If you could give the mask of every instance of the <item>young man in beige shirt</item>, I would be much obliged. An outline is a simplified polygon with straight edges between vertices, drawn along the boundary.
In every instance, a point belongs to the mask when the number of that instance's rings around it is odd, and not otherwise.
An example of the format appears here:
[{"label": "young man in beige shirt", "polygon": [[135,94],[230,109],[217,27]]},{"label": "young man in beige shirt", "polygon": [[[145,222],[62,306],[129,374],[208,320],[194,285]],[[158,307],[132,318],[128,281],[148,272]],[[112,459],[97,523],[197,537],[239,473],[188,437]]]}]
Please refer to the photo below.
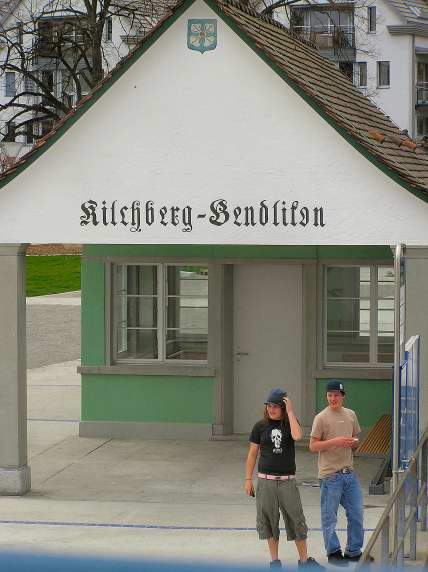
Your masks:
[{"label": "young man in beige shirt", "polygon": [[[341,566],[347,566],[350,561],[356,561],[360,559],[364,539],[363,520],[363,501],[361,488],[353,470],[353,449],[357,447],[359,441],[357,437],[361,430],[355,412],[342,406],[345,396],[344,383],[340,380],[331,380],[327,385],[327,396],[328,406],[315,417],[311,431],[310,450],[319,454],[318,464],[321,493],[321,518],[324,541],[329,563]],[[344,507],[348,522],[347,533],[347,543],[343,555],[336,531],[338,504]]]}]

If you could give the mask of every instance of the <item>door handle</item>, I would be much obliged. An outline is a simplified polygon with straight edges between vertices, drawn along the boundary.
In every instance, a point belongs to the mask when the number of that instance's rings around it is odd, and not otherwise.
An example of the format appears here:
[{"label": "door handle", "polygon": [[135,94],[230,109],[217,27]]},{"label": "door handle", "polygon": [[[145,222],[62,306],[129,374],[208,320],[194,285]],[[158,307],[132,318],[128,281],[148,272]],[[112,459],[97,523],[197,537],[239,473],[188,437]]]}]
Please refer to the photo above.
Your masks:
[{"label": "door handle", "polygon": [[240,356],[247,356],[250,354],[247,352],[241,352],[237,351],[235,355]]}]

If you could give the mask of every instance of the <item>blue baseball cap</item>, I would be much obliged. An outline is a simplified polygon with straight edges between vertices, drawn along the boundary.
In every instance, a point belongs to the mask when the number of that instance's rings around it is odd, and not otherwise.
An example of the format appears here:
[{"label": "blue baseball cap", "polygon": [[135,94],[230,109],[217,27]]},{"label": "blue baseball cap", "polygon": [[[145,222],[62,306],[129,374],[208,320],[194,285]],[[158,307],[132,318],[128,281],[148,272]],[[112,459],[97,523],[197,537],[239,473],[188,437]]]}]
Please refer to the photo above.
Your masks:
[{"label": "blue baseball cap", "polygon": [[341,393],[345,394],[345,389],[342,380],[334,379],[336,380],[331,380],[327,383],[326,392],[336,391],[340,391]]},{"label": "blue baseball cap", "polygon": [[283,398],[287,396],[287,392],[284,390],[280,388],[275,388],[270,391],[266,401],[263,403],[268,404],[277,404],[283,406],[284,406]]}]

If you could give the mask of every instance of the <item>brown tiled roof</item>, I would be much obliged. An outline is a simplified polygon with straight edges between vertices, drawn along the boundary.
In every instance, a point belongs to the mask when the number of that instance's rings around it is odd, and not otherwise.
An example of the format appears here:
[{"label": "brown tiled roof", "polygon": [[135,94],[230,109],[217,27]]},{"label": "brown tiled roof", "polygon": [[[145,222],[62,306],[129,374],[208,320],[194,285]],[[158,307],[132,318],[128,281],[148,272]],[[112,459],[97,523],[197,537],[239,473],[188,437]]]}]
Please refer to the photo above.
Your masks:
[{"label": "brown tiled roof", "polygon": [[[368,158],[398,180],[405,187],[428,200],[428,154],[413,142],[384,114],[349,81],[335,66],[325,59],[310,45],[267,16],[261,16],[249,8],[231,1],[205,0],[220,16],[224,16],[242,38],[265,59],[277,73],[303,96],[308,103],[313,107],[354,146]],[[130,63],[142,54],[146,44],[156,38],[170,18],[177,12],[191,5],[192,0],[181,0],[158,24],[98,85],[91,93],[80,101],[77,108],[56,125],[52,131],[8,171],[0,176],[0,182],[34,158],[52,138],[78,114],[91,104],[91,99],[96,99],[116,77],[125,71]]]}]

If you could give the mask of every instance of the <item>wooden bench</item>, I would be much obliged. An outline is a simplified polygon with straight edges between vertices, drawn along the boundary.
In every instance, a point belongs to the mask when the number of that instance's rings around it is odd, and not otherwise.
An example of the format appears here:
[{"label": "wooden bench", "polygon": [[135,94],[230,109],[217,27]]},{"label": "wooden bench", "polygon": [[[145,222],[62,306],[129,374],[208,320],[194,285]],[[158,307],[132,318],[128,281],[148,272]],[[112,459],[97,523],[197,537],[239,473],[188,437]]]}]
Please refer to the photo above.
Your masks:
[{"label": "wooden bench", "polygon": [[362,455],[378,457],[380,456],[385,457],[389,455],[391,444],[391,416],[384,413],[378,420],[374,426],[370,430],[355,452]]}]

